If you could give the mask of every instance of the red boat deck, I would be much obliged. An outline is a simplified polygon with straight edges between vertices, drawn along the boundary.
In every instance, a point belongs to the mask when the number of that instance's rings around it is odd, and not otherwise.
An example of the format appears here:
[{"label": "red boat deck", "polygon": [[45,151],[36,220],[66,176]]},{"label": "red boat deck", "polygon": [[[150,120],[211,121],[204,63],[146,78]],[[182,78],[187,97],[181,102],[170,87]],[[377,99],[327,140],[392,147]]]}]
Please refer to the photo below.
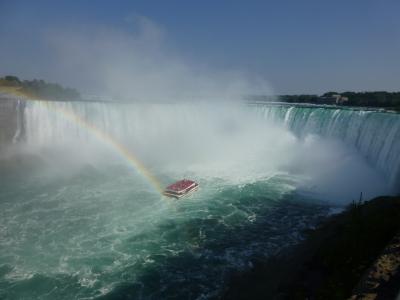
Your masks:
[{"label": "red boat deck", "polygon": [[170,185],[166,188],[166,190],[177,191],[183,190],[189,187],[194,184],[195,184],[195,182],[190,180],[184,179],[179,181],[178,181]]},{"label": "red boat deck", "polygon": [[166,187],[166,188],[163,193],[165,195],[171,197],[179,198],[183,196],[196,189],[197,189],[198,185],[197,183],[191,180],[185,179],[176,182]]}]

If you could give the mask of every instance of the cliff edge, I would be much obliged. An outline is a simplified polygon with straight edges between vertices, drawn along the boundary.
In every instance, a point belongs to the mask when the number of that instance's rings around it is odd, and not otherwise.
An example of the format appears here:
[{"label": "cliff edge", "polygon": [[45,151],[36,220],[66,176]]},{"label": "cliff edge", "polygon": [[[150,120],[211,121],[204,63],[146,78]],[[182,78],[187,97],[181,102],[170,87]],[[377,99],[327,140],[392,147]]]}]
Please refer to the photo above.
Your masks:
[{"label": "cliff edge", "polygon": [[270,258],[266,261],[257,261],[251,270],[233,276],[228,281],[224,299],[376,299],[396,299],[400,292],[400,197],[388,197],[379,197],[363,203],[354,203],[344,212],[331,217],[316,229],[309,232],[306,240],[284,254],[279,256]]}]

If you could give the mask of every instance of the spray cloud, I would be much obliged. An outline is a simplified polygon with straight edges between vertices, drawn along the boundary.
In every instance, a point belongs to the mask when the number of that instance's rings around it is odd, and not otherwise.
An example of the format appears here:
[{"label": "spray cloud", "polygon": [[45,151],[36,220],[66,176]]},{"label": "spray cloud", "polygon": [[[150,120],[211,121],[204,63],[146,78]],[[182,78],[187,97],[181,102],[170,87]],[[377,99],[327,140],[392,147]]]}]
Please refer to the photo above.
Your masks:
[{"label": "spray cloud", "polygon": [[57,28],[48,30],[44,36],[44,41],[51,52],[53,58],[57,63],[53,64],[51,72],[74,86],[82,86],[101,95],[107,95],[119,100],[154,101],[200,99],[208,98],[217,99],[228,99],[239,98],[244,95],[253,94],[271,94],[271,89],[265,80],[234,70],[220,71],[199,62],[193,62],[181,55],[171,46],[165,30],[147,17],[136,15],[128,20],[132,23],[132,31],[126,31],[115,28],[99,26],[87,26],[83,29],[75,28]]}]

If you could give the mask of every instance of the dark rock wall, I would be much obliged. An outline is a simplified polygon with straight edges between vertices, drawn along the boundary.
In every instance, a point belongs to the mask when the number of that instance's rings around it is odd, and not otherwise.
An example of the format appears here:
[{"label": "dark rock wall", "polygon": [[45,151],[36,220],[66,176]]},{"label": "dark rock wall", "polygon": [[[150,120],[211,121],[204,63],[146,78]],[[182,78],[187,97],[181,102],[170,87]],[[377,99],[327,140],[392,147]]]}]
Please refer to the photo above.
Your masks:
[{"label": "dark rock wall", "polygon": [[0,150],[4,149],[8,146],[16,143],[24,139],[25,134],[24,117],[24,111],[26,102],[17,98],[12,98],[0,97]]}]

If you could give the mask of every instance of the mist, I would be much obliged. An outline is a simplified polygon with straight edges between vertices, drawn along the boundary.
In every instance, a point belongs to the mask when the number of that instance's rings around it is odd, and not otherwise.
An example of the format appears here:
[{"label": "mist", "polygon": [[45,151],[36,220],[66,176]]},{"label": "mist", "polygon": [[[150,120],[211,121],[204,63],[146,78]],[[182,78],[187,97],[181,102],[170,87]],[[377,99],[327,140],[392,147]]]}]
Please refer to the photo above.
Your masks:
[{"label": "mist", "polygon": [[42,73],[41,77],[77,88],[82,91],[84,98],[89,94],[104,97],[108,100],[113,99],[119,101],[164,101],[191,100],[197,101],[207,99],[214,101],[224,99],[232,100],[250,94],[272,94],[272,89],[266,80],[256,75],[249,74],[237,69],[227,69],[221,70],[207,64],[207,62],[190,58],[174,46],[174,42],[163,27],[145,16],[133,15],[125,20],[130,29],[126,29],[98,24],[77,24],[65,26],[60,25],[44,30],[38,34],[37,47],[42,50],[38,57],[37,61],[30,61],[27,67],[28,73],[33,66]]},{"label": "mist", "polygon": [[[165,185],[174,178],[187,177],[205,181],[218,179],[231,186],[237,186],[260,182],[279,175],[288,178],[293,190],[309,197],[339,204],[348,203],[358,198],[362,191],[365,198],[387,193],[390,189],[383,176],[373,169],[356,150],[340,141],[307,134],[304,138],[298,138],[285,127],[271,121],[260,118],[247,106],[239,103],[228,105],[224,102],[208,103],[179,102],[175,103],[96,104],[75,104],[61,103],[55,104],[66,109],[73,109],[77,115],[84,115],[88,121],[123,145],[153,173]],[[83,168],[88,166],[101,170],[106,170],[113,165],[126,165],[124,158],[108,143],[95,137],[92,132],[55,114],[44,106],[33,103],[27,108],[28,142],[30,153],[40,153],[46,170],[40,169],[40,175],[52,179],[62,176],[73,176]]]},{"label": "mist", "polygon": [[[244,96],[254,94],[273,95],[273,90],[265,79],[236,70],[218,70],[200,61],[191,60],[173,46],[173,42],[164,28],[147,17],[135,15],[125,21],[132,25],[130,31],[93,24],[54,27],[43,31],[38,41],[49,61],[37,67],[54,80],[79,88],[84,92],[83,98],[95,95],[118,102],[129,102],[133,106],[89,105],[69,108],[126,146],[155,173],[193,176],[207,178],[221,178],[232,184],[244,184],[267,179],[278,174],[290,174],[294,188],[319,198],[342,203],[354,200],[362,192],[368,197],[379,195],[389,190],[381,176],[369,166],[355,150],[341,142],[314,136],[299,139],[285,127],[266,120],[257,119],[239,100]],[[52,177],[53,171],[62,176],[72,174],[83,165],[90,164],[95,167],[102,167],[115,150],[94,139],[91,133],[32,103],[27,112],[27,137],[30,153],[43,153],[42,149],[52,149],[41,154]]]}]

